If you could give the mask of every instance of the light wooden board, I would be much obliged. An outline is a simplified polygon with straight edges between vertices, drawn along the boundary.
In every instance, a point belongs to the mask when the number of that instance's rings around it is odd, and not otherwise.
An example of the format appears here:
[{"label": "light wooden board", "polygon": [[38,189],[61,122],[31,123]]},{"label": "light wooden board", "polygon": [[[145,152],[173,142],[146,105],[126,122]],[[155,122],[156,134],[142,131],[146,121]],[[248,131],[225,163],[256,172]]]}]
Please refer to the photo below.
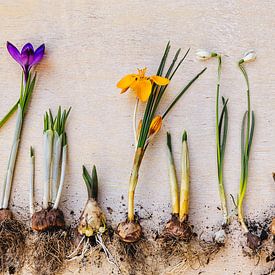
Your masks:
[{"label": "light wooden board", "polygon": [[[78,215],[86,199],[86,191],[81,176],[81,165],[97,165],[100,181],[100,200],[104,208],[111,207],[114,211],[112,215],[107,215],[114,225],[124,218],[122,211],[127,211],[120,196],[126,196],[133,153],[132,113],[134,105],[134,97],[131,93],[120,95],[115,83],[125,74],[135,72],[136,68],[148,67],[149,74],[155,72],[165,45],[170,39],[174,52],[180,46],[183,50],[192,47],[189,56],[173,80],[161,106],[162,111],[187,81],[206,65],[208,69],[177,105],[164,123],[163,128],[148,150],[142,166],[135,202],[145,207],[141,214],[152,213],[154,219],[144,223],[147,228],[157,228],[159,222],[169,218],[169,192],[166,157],[165,133],[168,129],[173,135],[176,161],[179,167],[180,153],[180,139],[183,128],[188,129],[189,137],[192,178],[191,208],[190,219],[193,224],[201,228],[218,224],[221,217],[217,208],[219,204],[216,174],[215,149],[215,94],[216,60],[204,64],[196,60],[194,53],[197,48],[213,49],[224,54],[221,93],[229,99],[229,131],[224,173],[227,192],[236,196],[240,174],[240,137],[241,119],[246,107],[245,84],[236,63],[246,50],[256,49],[258,60],[247,67],[251,82],[252,105],[256,115],[255,137],[251,157],[248,196],[245,202],[245,210],[251,214],[267,210],[274,203],[275,189],[271,174],[275,166],[275,118],[274,46],[275,24],[274,15],[275,1],[220,1],[216,0],[176,1],[92,1],[76,0],[72,1],[1,1],[0,6],[0,89],[1,93],[0,114],[4,115],[10,105],[14,103],[19,94],[20,68],[9,56],[5,48],[6,40],[20,46],[29,41],[36,46],[46,42],[46,57],[37,68],[38,81],[27,116],[15,174],[12,198],[13,209],[26,214],[28,203],[29,162],[28,153],[30,145],[34,146],[36,154],[36,198],[40,203],[43,174],[42,157],[42,122],[44,112],[50,107],[54,110],[60,105],[66,107],[73,106],[68,125],[69,157],[65,188],[62,199],[62,207],[69,222],[74,222],[70,213],[72,209]],[[208,274],[260,274],[262,267],[243,257],[239,246],[234,244],[207,266],[198,271],[189,271],[188,274],[197,274],[200,270]],[[14,126],[14,118],[1,131],[0,179],[3,183]],[[68,275],[75,272],[70,268]]]}]

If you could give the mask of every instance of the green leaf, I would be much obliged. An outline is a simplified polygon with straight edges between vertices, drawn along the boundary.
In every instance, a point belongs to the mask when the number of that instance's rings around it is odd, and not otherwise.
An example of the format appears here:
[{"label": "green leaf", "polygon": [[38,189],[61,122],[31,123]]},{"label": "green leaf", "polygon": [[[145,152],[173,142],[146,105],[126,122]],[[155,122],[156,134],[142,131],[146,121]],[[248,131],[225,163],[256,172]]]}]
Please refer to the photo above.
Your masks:
[{"label": "green leaf", "polygon": [[223,108],[220,119],[221,119],[219,124],[219,128],[220,134],[223,126],[223,134],[221,140],[221,162],[223,162],[225,150],[227,138],[228,128],[228,112],[227,108],[228,98],[225,102],[224,96],[223,98],[222,96]]},{"label": "green leaf", "polygon": [[84,165],[83,166],[83,178],[87,187],[88,195],[89,198],[93,198],[93,199],[97,200],[98,190],[98,180],[96,168],[97,167],[93,166],[92,174],[92,178],[90,175],[88,171]]},{"label": "green leaf", "polygon": [[248,148],[247,151],[248,151],[247,153],[247,157],[249,158],[251,147],[253,139],[254,132],[255,126],[255,115],[253,110],[252,112],[252,117],[251,126],[249,138]]},{"label": "green leaf", "polygon": [[201,75],[204,73],[207,68],[205,68],[193,78],[183,89],[172,102],[168,108],[166,110],[162,116],[162,119],[166,118],[165,117],[177,102],[181,97],[189,88],[200,76]]},{"label": "green leaf", "polygon": [[21,101],[19,99],[12,107],[9,111],[0,121],[0,128],[4,126],[4,125],[14,113],[17,110],[19,102]]}]

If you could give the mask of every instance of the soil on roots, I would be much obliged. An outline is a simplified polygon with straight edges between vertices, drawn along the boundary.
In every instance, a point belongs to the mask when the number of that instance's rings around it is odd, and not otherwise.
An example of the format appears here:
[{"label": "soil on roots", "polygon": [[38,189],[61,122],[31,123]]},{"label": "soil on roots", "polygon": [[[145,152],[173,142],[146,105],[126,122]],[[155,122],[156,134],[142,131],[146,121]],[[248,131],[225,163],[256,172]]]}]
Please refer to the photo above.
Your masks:
[{"label": "soil on roots", "polygon": [[9,274],[13,274],[19,271],[22,267],[24,263],[25,259],[25,247],[26,239],[28,234],[28,230],[26,226],[21,222],[15,219],[6,219],[0,222],[0,266],[1,272],[8,272]]},{"label": "soil on roots", "polygon": [[35,235],[31,241],[31,245],[32,247],[31,251],[32,255],[30,255],[31,263],[31,267],[34,273],[38,275],[50,275],[55,274],[60,271],[61,271],[68,251],[69,251],[71,244],[70,238],[68,233],[64,230],[60,230],[56,231],[52,231],[35,233]]},{"label": "soil on roots", "polygon": [[156,254],[158,254],[161,262],[164,264],[163,268],[167,274],[179,274],[184,271],[190,268],[195,270],[208,264],[215,256],[220,250],[224,245],[211,241],[207,241],[198,236],[195,235],[187,242],[176,239],[169,239],[161,237],[157,239],[158,247]]},{"label": "soil on roots", "polygon": [[79,267],[79,271],[84,270],[91,267],[101,268],[106,261],[110,262],[109,263],[111,268],[113,267],[113,271],[115,274],[115,270],[119,270],[117,263],[110,250],[110,247],[112,247],[112,242],[114,231],[110,225],[104,234],[95,236],[87,237],[79,234],[76,228],[72,229],[71,234],[71,239],[73,240],[71,250],[67,258],[68,261],[78,261]]},{"label": "soil on roots", "polygon": [[135,243],[126,243],[121,241],[119,237],[115,235],[111,244],[110,245],[110,250],[116,261],[122,274],[135,275],[141,275],[146,274],[150,275],[157,274],[157,266],[155,261],[155,257],[154,257],[156,249],[155,245],[155,241],[143,238]]}]

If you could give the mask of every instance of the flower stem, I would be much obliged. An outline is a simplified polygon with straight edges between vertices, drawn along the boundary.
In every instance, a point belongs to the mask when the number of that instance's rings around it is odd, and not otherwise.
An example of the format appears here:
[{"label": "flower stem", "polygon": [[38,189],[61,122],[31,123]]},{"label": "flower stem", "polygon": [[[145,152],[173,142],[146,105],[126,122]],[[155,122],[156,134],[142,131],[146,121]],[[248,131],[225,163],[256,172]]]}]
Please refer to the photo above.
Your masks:
[{"label": "flower stem", "polygon": [[244,67],[240,62],[239,67],[245,79],[247,87],[247,110],[244,115],[242,123],[241,146],[241,173],[239,193],[238,200],[238,219],[245,233],[249,232],[248,231],[247,227],[244,220],[243,207],[243,202],[246,192],[248,180],[248,167],[250,151],[252,143],[254,131],[255,122],[254,111],[251,115],[250,90],[249,81],[248,76]]},{"label": "flower stem", "polygon": [[130,222],[134,222],[135,218],[134,203],[134,198],[135,190],[138,180],[138,176],[139,170],[144,153],[145,152],[143,148],[138,147],[135,152],[134,161],[132,170],[129,183],[128,200],[128,221]]},{"label": "flower stem", "polygon": [[179,217],[181,222],[186,221],[187,221],[189,212],[189,207],[190,187],[190,165],[188,148],[187,139],[187,134],[185,130],[182,137],[182,156],[181,167],[182,171],[181,178],[180,201],[180,213]]},{"label": "flower stem", "polygon": [[17,155],[22,127],[23,119],[23,112],[20,105],[18,105],[17,113],[16,128],[15,130],[13,142],[8,163],[7,171],[4,185],[3,186],[3,190],[1,204],[1,208],[5,209],[9,208],[8,207],[10,196],[12,183],[15,165]]},{"label": "flower stem", "polygon": [[168,151],[167,149],[168,155],[168,162],[169,168],[168,168],[170,183],[170,188],[172,207],[172,214],[178,215],[179,213],[179,204],[178,187],[178,183],[175,166],[174,161],[173,153],[172,148],[171,137],[170,133],[167,132],[167,145]]},{"label": "flower stem", "polygon": [[[227,102],[224,102],[223,107],[224,108],[220,116],[219,111],[219,107],[220,89],[220,85],[221,73],[222,63],[221,56],[217,54],[218,62],[218,74],[217,78],[216,101],[216,136],[217,158],[218,177],[219,189],[219,194],[221,202],[221,207],[224,219],[224,224],[228,224],[229,220],[227,206],[227,202],[226,197],[223,180],[223,163],[225,146],[226,142],[227,126],[227,111],[226,106]],[[224,127],[225,131],[224,130],[224,134],[222,137],[222,127]]]},{"label": "flower stem", "polygon": [[137,97],[134,109],[133,120],[133,130],[135,143],[135,147],[137,146],[138,140],[137,133],[136,122],[136,118],[139,102],[139,98]]},{"label": "flower stem", "polygon": [[68,145],[67,144],[63,146],[62,153],[62,158],[61,173],[59,186],[55,202],[53,208],[53,209],[57,209],[61,198],[61,195],[64,184],[65,176],[66,167],[67,157],[67,149]]}]

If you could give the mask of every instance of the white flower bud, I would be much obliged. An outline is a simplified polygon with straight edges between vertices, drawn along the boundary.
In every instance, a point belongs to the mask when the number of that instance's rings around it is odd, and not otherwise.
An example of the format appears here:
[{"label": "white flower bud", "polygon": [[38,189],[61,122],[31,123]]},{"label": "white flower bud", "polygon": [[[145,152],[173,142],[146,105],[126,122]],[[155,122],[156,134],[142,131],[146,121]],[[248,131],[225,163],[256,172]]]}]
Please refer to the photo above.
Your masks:
[{"label": "white flower bud", "polygon": [[241,63],[254,61],[256,58],[256,54],[254,50],[251,50],[245,53],[243,58],[241,59],[239,63],[241,64]]},{"label": "white flower bud", "polygon": [[217,54],[213,52],[211,52],[207,50],[199,49],[201,50],[197,50],[196,55],[199,60],[206,60],[211,58],[212,57],[218,56],[217,55]]}]

